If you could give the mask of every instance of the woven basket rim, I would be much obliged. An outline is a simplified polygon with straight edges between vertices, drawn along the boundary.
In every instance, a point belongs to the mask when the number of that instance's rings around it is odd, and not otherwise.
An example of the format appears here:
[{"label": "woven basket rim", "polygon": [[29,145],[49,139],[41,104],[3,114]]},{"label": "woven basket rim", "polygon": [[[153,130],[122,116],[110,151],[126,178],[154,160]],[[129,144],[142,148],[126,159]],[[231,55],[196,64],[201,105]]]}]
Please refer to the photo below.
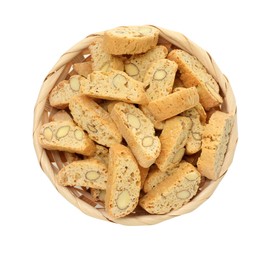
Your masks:
[{"label": "woven basket rim", "polygon": [[195,209],[210,197],[218,185],[225,175],[232,161],[238,139],[236,108],[236,104],[234,95],[228,79],[221,71],[209,53],[187,38],[183,34],[159,27],[155,26],[160,32],[160,37],[168,41],[178,47],[197,57],[207,70],[218,82],[223,100],[221,110],[235,116],[234,124],[231,132],[229,144],[222,167],[219,178],[214,181],[207,181],[202,191],[198,194],[188,203],[179,209],[164,215],[130,215],[126,217],[118,219],[113,219],[107,214],[103,208],[94,207],[80,198],[83,193],[86,198],[89,196],[85,192],[75,188],[70,188],[59,186],[55,179],[55,175],[62,166],[62,162],[58,151],[48,152],[40,146],[38,139],[39,130],[42,124],[48,121],[49,114],[56,110],[49,105],[47,97],[52,88],[60,81],[66,78],[73,63],[80,61],[93,38],[103,34],[104,32],[95,33],[88,36],[76,44],[62,55],[58,61],[49,72],[45,78],[40,90],[34,110],[33,138],[36,154],[43,171],[48,177],[57,190],[71,203],[78,208],[84,213],[88,215],[99,219],[113,222],[125,225],[146,225],[155,224],[189,212]]}]

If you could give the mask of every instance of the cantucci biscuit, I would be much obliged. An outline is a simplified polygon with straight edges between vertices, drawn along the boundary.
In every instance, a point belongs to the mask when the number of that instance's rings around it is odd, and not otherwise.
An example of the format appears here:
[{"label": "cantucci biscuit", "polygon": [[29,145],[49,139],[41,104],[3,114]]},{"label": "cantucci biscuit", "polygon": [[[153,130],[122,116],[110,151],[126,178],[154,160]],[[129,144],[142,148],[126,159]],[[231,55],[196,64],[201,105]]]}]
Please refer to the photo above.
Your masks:
[{"label": "cantucci biscuit", "polygon": [[111,112],[111,116],[128,145],[132,151],[138,162],[142,167],[147,168],[154,163],[160,152],[161,146],[159,139],[155,134],[155,130],[153,125],[151,121],[147,118],[141,110],[137,108],[133,105],[122,102],[118,102],[120,103],[115,104]]},{"label": "cantucci biscuit", "polygon": [[143,188],[145,181],[148,175],[149,169],[150,168],[145,168],[141,167],[138,163],[139,171],[140,169],[141,183],[141,189]]},{"label": "cantucci biscuit", "polygon": [[84,95],[77,95],[71,99],[69,106],[72,115],[75,122],[80,126],[86,131],[88,132],[90,138],[95,141],[99,144],[109,147],[115,143],[121,143],[122,137],[113,121],[108,113],[95,102],[90,98]]},{"label": "cantucci biscuit", "polygon": [[78,153],[83,155],[90,156],[94,154],[95,150],[95,145],[94,143],[81,128],[77,126],[73,123],[68,121],[64,121],[60,122],[51,122],[44,124],[41,128],[39,137],[39,141],[42,147],[49,150],[53,150],[64,151],[74,153]]},{"label": "cantucci biscuit", "polygon": [[[156,167],[152,167],[152,168],[149,172],[147,177],[145,181],[143,189],[145,193],[146,193],[153,189],[154,188],[165,179],[172,174],[178,169],[178,166],[171,168],[163,172],[161,171]],[[183,149],[183,153],[185,150],[186,149]]]},{"label": "cantucci biscuit", "polygon": [[85,77],[89,76],[87,75],[89,74],[93,71],[92,67],[92,63],[89,61],[85,62],[77,63],[73,64],[73,68],[76,73]]},{"label": "cantucci biscuit", "polygon": [[57,175],[57,180],[60,185],[65,186],[78,186],[95,188],[100,189],[106,189],[106,185],[108,176],[107,166],[100,161],[94,158],[89,158],[91,159],[87,159],[73,162],[67,165],[60,170]]},{"label": "cantucci biscuit", "polygon": [[192,125],[192,123],[190,119],[186,117],[177,116],[172,118],[165,121],[165,125],[159,138],[161,143],[161,151],[159,156],[156,160],[156,164],[159,169],[163,172],[169,169],[174,167],[179,164],[184,154],[184,148],[187,143],[187,141]]},{"label": "cantucci biscuit", "polygon": [[[72,122],[73,124],[73,120],[71,116],[64,110],[60,110],[57,112],[52,116],[50,121],[56,122],[60,122],[65,121]],[[79,160],[79,156],[76,154],[75,153],[63,152],[63,157],[61,153],[60,156],[64,162],[69,163]]]},{"label": "cantucci biscuit", "polygon": [[143,82],[146,72],[153,62],[157,61],[157,60],[166,58],[168,51],[166,47],[161,45],[153,48],[147,52],[143,54],[135,55],[132,56],[124,62],[125,64],[124,70],[128,75],[136,80]]},{"label": "cantucci biscuit", "polygon": [[161,121],[170,118],[179,114],[184,111],[193,107],[197,104],[199,103],[199,97],[196,87],[191,87],[193,88],[185,88],[161,98],[154,100],[149,103],[147,107],[149,110],[153,115],[156,120]]},{"label": "cantucci biscuit", "polygon": [[106,52],[114,55],[133,54],[145,53],[146,52],[153,47],[157,45],[159,33],[159,30],[153,27],[149,26],[122,26],[106,31],[104,34],[104,48]]},{"label": "cantucci biscuit", "polygon": [[219,94],[219,87],[217,83],[211,75],[206,71],[205,67],[201,64],[197,58],[182,50],[177,49],[170,52],[168,56],[168,59],[175,61],[178,65],[180,73],[181,73],[180,77],[185,87],[191,87],[195,86],[198,90],[200,99],[200,102],[206,110],[207,110],[220,104],[223,102],[222,98]]},{"label": "cantucci biscuit", "polygon": [[155,128],[155,129],[162,130],[164,126],[165,122],[166,121],[159,121],[155,119],[153,115],[148,109],[146,105],[139,105],[139,107],[144,114],[145,114],[147,118],[148,117],[153,124]]},{"label": "cantucci biscuit", "polygon": [[219,176],[221,168],[223,163],[229,140],[229,138],[233,123],[233,116],[226,113],[219,111],[217,111],[212,114],[208,124],[205,126],[203,134],[202,145],[202,151],[197,163],[198,170],[202,173],[201,174],[209,179],[216,180]]},{"label": "cantucci biscuit", "polygon": [[187,117],[187,118],[191,120],[192,126],[190,131],[188,137],[186,145],[186,154],[190,155],[198,152],[201,148],[202,140],[203,126],[200,121],[200,116],[196,109],[194,108],[190,108],[192,109],[187,110],[182,113],[182,115]]},{"label": "cantucci biscuit", "polygon": [[178,65],[174,62],[167,59],[160,59],[151,64],[151,65],[147,71],[144,78],[144,83],[147,87],[146,88],[146,93],[149,100],[150,101],[155,100],[161,97],[163,97],[171,93],[172,91],[173,86]]},{"label": "cantucci biscuit", "polygon": [[148,103],[147,97],[145,93],[144,86],[145,86],[142,82],[137,81],[130,77],[124,72],[115,70],[108,71],[110,72],[94,71],[93,73],[89,74],[88,79],[82,80],[81,83],[82,93],[83,93],[94,98],[99,98],[109,100],[113,100],[124,101],[128,103],[144,104]]},{"label": "cantucci biscuit", "polygon": [[140,171],[137,163],[133,155],[130,150],[126,147],[120,144],[115,144],[110,148],[109,155],[108,180],[106,189],[105,204],[105,210],[110,216],[114,218],[118,218],[123,217],[131,213],[135,208],[137,206],[140,192],[141,182]]},{"label": "cantucci biscuit", "polygon": [[55,107],[61,109],[68,107],[71,98],[76,95],[80,93],[80,81],[82,77],[78,75],[73,75],[75,76],[71,76],[69,80],[64,80],[59,82],[51,91],[49,95],[49,102],[52,107]]},{"label": "cantucci biscuit", "polygon": [[182,162],[177,170],[160,183],[154,188],[148,192],[145,196],[141,198],[139,203],[145,210],[151,214],[165,214],[173,210],[179,209],[185,204],[189,202],[196,194],[201,180],[201,176],[194,166],[186,162]]},{"label": "cantucci biscuit", "polygon": [[91,57],[89,62],[90,62],[92,70],[95,71],[103,71],[105,72],[111,70],[111,69],[124,71],[124,65],[122,59],[118,57],[112,55],[106,52],[105,51],[103,47],[103,37],[99,36],[95,38],[94,38],[90,44],[89,49]]}]

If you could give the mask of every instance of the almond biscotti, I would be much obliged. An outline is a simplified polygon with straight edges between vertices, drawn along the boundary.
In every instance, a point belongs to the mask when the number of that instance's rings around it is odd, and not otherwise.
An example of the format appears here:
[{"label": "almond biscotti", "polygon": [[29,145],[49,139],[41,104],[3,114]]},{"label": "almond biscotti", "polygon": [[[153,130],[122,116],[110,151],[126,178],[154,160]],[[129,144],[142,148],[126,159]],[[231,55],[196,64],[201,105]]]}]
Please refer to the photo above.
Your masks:
[{"label": "almond biscotti", "polygon": [[120,103],[115,104],[110,114],[112,118],[116,124],[120,132],[126,141],[139,163],[142,167],[147,168],[154,163],[160,152],[161,146],[159,139],[155,134],[155,130],[153,125],[149,119],[145,116],[141,110],[137,108],[133,105],[122,102],[118,102]]},{"label": "almond biscotti", "polygon": [[93,73],[89,74],[88,79],[82,80],[81,83],[82,93],[94,98],[99,98],[109,100],[113,100],[124,101],[128,103],[143,104],[147,104],[148,102],[146,94],[144,89],[145,85],[141,82],[137,81],[130,77],[124,72],[115,70],[108,71],[110,72],[94,71]]},{"label": "almond biscotti", "polygon": [[118,57],[112,55],[106,52],[105,51],[103,47],[104,38],[100,36],[94,38],[91,42],[89,46],[89,50],[91,57],[90,61],[89,61],[91,65],[92,71],[102,71],[106,72],[112,69],[117,70],[123,71],[124,69],[124,65],[122,59]]},{"label": "almond biscotti", "polygon": [[196,87],[191,87],[193,88],[185,88],[173,93],[150,102],[147,107],[149,110],[153,115],[156,120],[161,121],[170,118],[179,114],[184,111],[193,107],[199,103],[199,97]]},{"label": "almond biscotti", "polygon": [[122,26],[106,31],[104,34],[104,48],[106,52],[114,55],[133,54],[138,54],[147,52],[148,50],[157,45],[159,33],[159,30],[153,27],[149,26]]},{"label": "almond biscotti", "polygon": [[39,141],[42,147],[49,150],[53,150],[64,151],[74,153],[78,153],[83,155],[90,156],[94,154],[95,150],[95,144],[80,127],[76,126],[73,122],[65,121],[60,122],[51,122],[44,124],[41,128],[39,137]]},{"label": "almond biscotti", "polygon": [[[176,167],[170,168],[165,171],[160,171],[157,167],[153,167],[152,165],[152,169],[149,172],[147,177],[145,181],[143,189],[146,194],[148,192],[157,186],[158,184],[164,180],[169,176],[175,172],[178,169],[179,163]],[[185,150],[186,149],[183,149],[183,154]]]},{"label": "almond biscotti", "polygon": [[87,62],[77,63],[73,64],[73,68],[76,73],[82,76],[87,77],[89,73],[90,74],[93,70],[92,67],[92,63],[89,61],[85,61]]},{"label": "almond biscotti", "polygon": [[151,214],[165,214],[173,210],[178,209],[191,200],[196,194],[201,180],[201,176],[194,166],[186,162],[182,162],[177,170],[173,174],[169,176],[146,194],[145,196],[141,198],[139,203],[145,210]]},{"label": "almond biscotti", "polygon": [[152,113],[149,111],[146,105],[139,105],[139,107],[143,113],[144,113],[146,117],[148,117],[154,126],[155,129],[162,130],[164,126],[165,122],[166,121],[160,121],[156,120]]},{"label": "almond biscotti", "polygon": [[125,64],[125,72],[131,77],[138,81],[139,81],[143,82],[145,74],[152,63],[160,59],[163,59],[167,57],[168,51],[166,47],[161,45],[155,47],[151,49],[147,52],[143,54],[135,55],[132,56],[124,62]]},{"label": "almond biscotti", "polygon": [[112,120],[109,114],[95,102],[90,98],[84,95],[77,95],[71,99],[69,106],[72,115],[75,122],[84,129],[88,133],[90,138],[95,141],[99,144],[109,147],[115,143],[119,143],[122,141],[122,137],[117,128],[115,124]]},{"label": "almond biscotti", "polygon": [[51,119],[51,121],[57,122],[62,121],[68,121],[73,122],[73,120],[71,116],[64,110],[60,110],[54,114]]},{"label": "almond biscotti", "polygon": [[68,107],[71,98],[76,95],[80,93],[80,81],[82,77],[78,75],[72,75],[69,80],[64,80],[59,82],[51,91],[49,95],[49,102],[52,107],[55,107],[61,109]]},{"label": "almond biscotti", "polygon": [[123,217],[131,213],[135,208],[137,206],[140,192],[141,182],[140,171],[137,162],[134,157],[130,150],[126,147],[120,144],[115,144],[110,148],[109,155],[108,179],[107,183],[105,201],[105,210],[110,216],[114,218],[118,218]]},{"label": "almond biscotti", "polygon": [[190,119],[186,117],[177,116],[172,118],[165,121],[165,125],[161,134],[159,138],[161,143],[161,151],[159,156],[156,160],[156,164],[159,169],[163,172],[169,169],[174,167],[179,164],[184,154],[185,146],[187,144],[187,140],[192,126],[192,123]]},{"label": "almond biscotti", "polygon": [[191,120],[192,126],[189,133],[186,145],[186,154],[189,155],[196,153],[201,149],[202,140],[203,126],[200,121],[200,116],[196,109],[195,108],[191,108],[191,109],[185,111],[181,114]]},{"label": "almond biscotti", "polygon": [[223,102],[222,98],[219,94],[219,87],[217,83],[212,76],[208,73],[203,65],[199,62],[197,58],[182,50],[178,49],[169,52],[168,59],[175,61],[178,65],[180,73],[181,73],[180,77],[185,87],[190,87],[197,86],[198,92],[199,92],[200,102],[206,110],[207,110],[220,104]]},{"label": "almond biscotti", "polygon": [[225,154],[227,150],[227,146],[229,141],[229,138],[233,123],[233,116],[229,114],[219,111],[217,111],[212,114],[208,124],[205,126],[203,134],[202,145],[202,151],[197,163],[198,170],[202,173],[201,174],[209,179],[216,180],[219,176],[222,164],[223,164]]},{"label": "almond biscotti", "polygon": [[151,65],[147,71],[144,78],[144,83],[147,87],[146,88],[146,93],[149,100],[150,101],[163,97],[171,93],[172,91],[173,86],[178,65],[174,62],[167,59],[161,59],[151,64]]},{"label": "almond biscotti", "polygon": [[87,159],[73,162],[67,165],[60,170],[57,175],[57,180],[60,185],[65,186],[78,186],[95,188],[100,189],[106,189],[106,185],[108,176],[108,171],[106,165],[100,161],[94,158],[89,158],[91,159]]}]

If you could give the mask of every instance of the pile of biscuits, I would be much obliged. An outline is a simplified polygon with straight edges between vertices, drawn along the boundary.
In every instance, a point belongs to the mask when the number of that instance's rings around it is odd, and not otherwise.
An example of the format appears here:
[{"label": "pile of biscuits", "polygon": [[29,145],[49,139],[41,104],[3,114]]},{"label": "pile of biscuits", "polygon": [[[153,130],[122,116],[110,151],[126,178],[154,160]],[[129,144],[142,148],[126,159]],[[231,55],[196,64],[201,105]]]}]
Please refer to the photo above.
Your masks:
[{"label": "pile of biscuits", "polygon": [[90,193],[92,200],[100,203],[111,218],[119,218],[132,214],[138,205],[150,214],[165,214],[186,204],[198,193],[205,178],[213,180],[218,178],[227,148],[233,123],[233,116],[220,111],[220,106],[223,101],[218,84],[196,57],[176,47],[159,36],[159,30],[151,26],[130,26],[115,28],[93,38],[84,61],[74,64],[66,80],[60,81],[51,91],[48,98],[51,106],[57,109],[48,122],[42,125],[39,136],[39,142],[44,149],[63,151],[67,160],[65,166],[55,175],[59,185],[80,187]]}]

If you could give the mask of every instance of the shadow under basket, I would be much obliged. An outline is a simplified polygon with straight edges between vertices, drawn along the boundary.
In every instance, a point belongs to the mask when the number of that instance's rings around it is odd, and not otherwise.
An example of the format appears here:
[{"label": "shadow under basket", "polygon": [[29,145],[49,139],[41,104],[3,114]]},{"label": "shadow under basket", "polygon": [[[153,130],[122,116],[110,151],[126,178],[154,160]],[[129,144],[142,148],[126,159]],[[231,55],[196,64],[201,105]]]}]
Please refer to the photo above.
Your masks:
[{"label": "shadow under basket", "polygon": [[73,73],[72,64],[84,61],[89,55],[88,48],[92,39],[98,35],[103,35],[103,32],[90,35],[78,43],[61,56],[59,60],[46,77],[40,90],[34,113],[34,125],[33,132],[34,144],[37,156],[42,169],[56,188],[67,200],[86,214],[95,218],[125,225],[149,225],[158,223],[189,212],[195,209],[210,197],[226,173],[232,161],[234,154],[238,138],[237,128],[236,107],[235,98],[228,80],[225,75],[221,72],[209,53],[205,51],[180,33],[157,27],[160,31],[159,43],[179,48],[197,57],[201,63],[205,66],[208,72],[213,76],[220,86],[220,93],[223,98],[223,102],[220,109],[222,111],[234,115],[235,118],[227,150],[221,170],[219,178],[214,181],[206,180],[197,195],[188,203],[183,206],[179,209],[163,215],[150,215],[138,206],[133,213],[126,217],[118,219],[111,219],[104,210],[103,204],[94,201],[90,194],[87,190],[80,187],[63,187],[57,184],[55,177],[63,166],[68,163],[63,152],[45,150],[40,145],[38,139],[40,128],[43,124],[49,121],[52,116],[57,110],[49,105],[48,97],[51,90],[60,80],[68,79]]}]

